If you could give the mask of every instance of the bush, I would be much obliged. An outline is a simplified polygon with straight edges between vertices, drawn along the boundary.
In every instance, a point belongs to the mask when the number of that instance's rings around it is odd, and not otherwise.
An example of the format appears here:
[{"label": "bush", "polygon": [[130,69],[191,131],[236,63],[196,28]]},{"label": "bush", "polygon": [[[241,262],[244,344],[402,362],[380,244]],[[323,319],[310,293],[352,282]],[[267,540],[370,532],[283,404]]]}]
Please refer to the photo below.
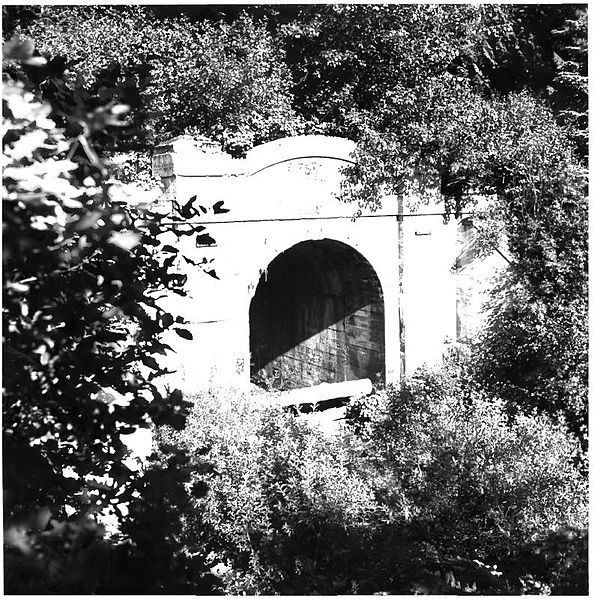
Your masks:
[{"label": "bush", "polygon": [[535,547],[548,543],[552,535],[561,528],[587,526],[587,482],[573,464],[580,450],[578,443],[567,431],[565,424],[540,413],[508,415],[505,403],[474,390],[448,373],[420,371],[400,390],[393,388],[352,405],[349,417],[374,449],[374,463],[385,480],[375,491],[388,504],[403,505],[403,497],[407,497],[408,519],[419,528],[421,537],[427,544],[428,554],[444,560],[461,557],[499,565],[506,576],[507,569],[517,577],[530,573],[522,570],[528,544]]},{"label": "bush", "polygon": [[[487,307],[487,326],[481,333],[473,350],[473,377],[487,389],[501,397],[515,410],[524,411],[536,408],[541,412],[565,417],[572,432],[580,439],[586,457],[588,446],[588,318],[587,291],[577,292],[569,301],[558,292],[554,300],[548,302],[531,294],[524,284],[514,284],[514,275],[509,275],[493,292]],[[564,241],[563,248],[572,245]]]},{"label": "bush", "polygon": [[[305,421],[262,401],[262,397],[230,392],[204,393],[195,398],[194,411],[186,431],[160,430],[161,442],[177,445],[205,461],[203,467],[194,469],[189,485],[209,486],[209,493],[193,500],[193,511],[184,520],[184,541],[190,549],[200,541],[209,553],[213,572],[222,578],[221,590],[227,593],[268,593],[299,594],[451,592],[511,593],[534,589],[579,588],[584,554],[580,549],[586,520],[586,483],[570,462],[577,446],[567,436],[563,425],[543,416],[508,416],[502,403],[468,391],[444,374],[423,373],[399,391],[391,388],[351,405],[349,416],[359,427],[348,427],[338,436],[328,438]],[[558,553],[544,550],[562,527],[577,527],[572,539]],[[565,553],[573,555],[574,563],[564,569]]]},{"label": "bush", "polygon": [[212,547],[221,560],[217,572],[224,572],[225,591],[229,593],[265,593],[350,592],[349,565],[343,554],[356,549],[366,554],[364,539],[371,526],[376,505],[369,486],[357,469],[349,449],[338,440],[325,438],[321,433],[277,407],[264,404],[254,397],[221,393],[197,396],[194,414],[186,430],[180,433],[164,432],[164,440],[177,442],[191,451],[209,449],[205,457],[212,465],[213,471],[199,476],[195,483],[207,480],[210,494],[196,502],[196,519],[187,522],[189,539],[202,530],[210,529]]}]

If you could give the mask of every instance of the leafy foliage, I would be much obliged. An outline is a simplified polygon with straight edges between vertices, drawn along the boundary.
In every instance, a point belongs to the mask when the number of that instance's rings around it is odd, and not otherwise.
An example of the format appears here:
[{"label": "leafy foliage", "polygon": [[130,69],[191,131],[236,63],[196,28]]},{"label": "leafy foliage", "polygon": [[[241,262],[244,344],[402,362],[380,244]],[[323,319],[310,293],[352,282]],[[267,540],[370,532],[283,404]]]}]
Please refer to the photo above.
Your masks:
[{"label": "leafy foliage", "polygon": [[588,118],[587,47],[587,13],[585,5],[565,4],[561,5],[537,5],[527,6],[517,5],[511,8],[511,17],[513,25],[515,43],[509,46],[506,53],[494,62],[489,74],[490,86],[501,91],[518,91],[527,87],[540,97],[547,99],[558,118],[558,122],[567,129],[581,156],[585,157],[588,152],[587,141]]},{"label": "leafy foliage", "polygon": [[[326,5],[210,11],[208,19],[156,18],[168,10],[136,7],[3,7],[3,37],[22,36],[6,46],[4,109],[4,398],[5,572],[8,592],[107,593],[401,593],[586,593],[586,482],[575,464],[582,457],[567,425],[586,447],[586,132],[586,11],[577,5],[519,6]],[[513,262],[489,304],[489,320],[465,372],[420,375],[400,389],[378,393],[351,408],[352,427],[331,440],[276,408],[264,408],[243,397],[199,397],[189,430],[181,432],[187,405],[178,391],[163,393],[155,379],[164,372],[157,357],[169,350],[158,338],[169,327],[190,340],[181,320],[157,307],[160,291],[183,293],[184,277],[170,272],[180,258],[176,248],[158,242],[159,214],[121,200],[109,177],[138,181],[146,154],[130,157],[116,168],[106,161],[120,151],[144,152],[154,140],[186,132],[216,138],[231,154],[240,155],[254,144],[303,131],[343,135],[359,141],[358,165],[350,171],[344,197],[372,207],[383,194],[440,188],[448,215],[472,209],[479,193],[490,198],[490,209],[482,215],[485,245],[504,232]],[[142,474],[128,468],[122,435],[153,424],[162,426],[159,448]],[[112,511],[120,521],[120,537],[108,538],[96,515]],[[210,236],[201,228],[187,232],[208,243]],[[46,60],[34,52],[27,34],[34,36]],[[196,210],[191,201],[180,209],[180,219]],[[209,265],[186,261],[216,277]]]},{"label": "leafy foliage", "polygon": [[362,433],[372,439],[383,439],[382,455],[397,476],[394,485],[387,484],[387,489],[403,489],[412,499],[417,513],[433,532],[435,543],[440,537],[440,530],[448,531],[442,551],[460,555],[472,552],[481,560],[507,557],[513,548],[524,540],[537,537],[561,524],[579,526],[585,522],[585,482],[571,463],[578,450],[578,444],[566,435],[564,426],[541,414],[508,416],[503,402],[459,382],[454,373],[426,373],[421,371],[399,392],[389,388],[370,417]]},{"label": "leafy foliage", "polygon": [[[129,80],[120,84],[108,74],[93,88],[69,87],[43,59],[33,54],[32,44],[12,42],[5,47],[5,58],[16,61],[32,78],[5,80],[3,103],[5,168],[3,174],[3,356],[5,368],[3,403],[4,513],[8,591],[13,592],[96,592],[114,547],[103,540],[104,528],[97,520],[97,514],[120,516],[138,493],[139,475],[125,462],[129,452],[122,436],[158,423],[183,428],[188,405],[179,391],[164,393],[154,380],[166,371],[152,355],[164,353],[169,348],[158,340],[161,333],[174,324],[175,318],[160,308],[155,294],[165,291],[183,294],[184,277],[170,270],[170,254],[160,252],[161,243],[155,239],[160,216],[140,205],[115,200],[115,189],[107,183],[108,169],[94,148],[121,127],[134,136],[134,124],[125,116],[135,109],[119,102],[121,96],[132,97]],[[49,101],[39,100],[38,88],[43,88]]]},{"label": "leafy foliage", "polygon": [[16,31],[35,38],[42,54],[51,57],[61,56],[67,59],[71,78],[81,77],[91,83],[100,71],[116,63],[122,68],[131,68],[146,64],[152,65],[150,83],[141,94],[152,115],[148,129],[161,140],[184,133],[205,135],[217,140],[232,154],[241,154],[257,143],[295,133],[299,124],[291,108],[290,81],[281,54],[263,25],[242,14],[231,23],[192,22],[183,17],[159,20],[143,7],[114,7],[84,6],[78,7],[44,7],[41,18]]},{"label": "leafy foliage", "polygon": [[505,281],[494,293],[488,329],[478,346],[477,377],[513,404],[563,414],[574,432],[586,439],[586,329],[587,218],[586,173],[565,130],[547,105],[524,92],[492,97],[483,95],[475,81],[456,75],[443,64],[443,70],[419,62],[413,84],[395,87],[383,95],[384,100],[355,118],[361,129],[356,165],[348,170],[344,198],[374,208],[387,193],[423,196],[439,188],[444,199],[446,215],[458,216],[463,210],[474,211],[478,197],[489,198],[489,208],[481,214],[483,243],[488,246],[500,237],[506,238],[512,261]]},{"label": "leafy foliage", "polygon": [[487,327],[481,334],[475,348],[473,376],[491,390],[499,394],[519,410],[530,410],[536,407],[545,412],[563,415],[569,428],[580,438],[585,451],[587,446],[588,393],[587,355],[588,351],[587,322],[587,306],[584,298],[574,298],[570,301],[550,302],[529,292],[520,276],[516,273],[494,290],[488,306],[489,313]]},{"label": "leafy foliage", "polygon": [[487,46],[488,38],[500,39],[513,32],[500,7],[492,6],[430,6],[402,5],[336,5],[301,7],[294,19],[280,29],[293,75],[296,106],[314,128],[327,133],[358,138],[362,127],[359,121],[388,105],[394,107],[393,113],[398,119],[395,130],[404,122],[418,122],[424,108],[418,106],[420,96],[431,98],[443,80]]},{"label": "leafy foliage", "polygon": [[483,592],[498,593],[542,592],[563,593],[570,588],[580,594],[587,594],[586,562],[587,482],[575,465],[581,446],[567,434],[565,425],[539,413],[509,415],[504,401],[485,393],[469,382],[464,371],[451,366],[438,372],[419,371],[399,390],[392,389],[354,402],[348,416],[364,439],[368,439],[371,459],[382,475],[376,493],[392,505],[402,494],[409,499],[407,518],[414,523],[427,558],[442,569],[450,567],[456,581],[470,584],[476,574],[471,563],[497,564],[498,583],[488,577],[477,583],[477,591],[482,593],[481,584],[489,584]]},{"label": "leafy foliage", "polygon": [[[189,548],[200,538],[211,553],[224,593],[389,593],[438,592],[520,593],[522,576],[526,585],[549,585],[553,592],[565,576],[581,582],[579,553],[569,570],[559,569],[564,552],[580,546],[587,515],[586,483],[571,462],[578,445],[567,436],[563,426],[542,415],[508,417],[503,402],[466,391],[445,375],[420,374],[402,393],[390,388],[351,407],[351,420],[360,422],[357,435],[346,428],[339,436],[330,438],[276,406],[262,404],[262,391],[252,398],[234,393],[200,394],[185,431],[160,430],[162,442],[172,443],[205,461],[191,475],[192,484],[209,487],[207,495],[194,499],[191,513],[184,521],[182,537]],[[558,554],[544,558],[555,537],[561,541]]]}]

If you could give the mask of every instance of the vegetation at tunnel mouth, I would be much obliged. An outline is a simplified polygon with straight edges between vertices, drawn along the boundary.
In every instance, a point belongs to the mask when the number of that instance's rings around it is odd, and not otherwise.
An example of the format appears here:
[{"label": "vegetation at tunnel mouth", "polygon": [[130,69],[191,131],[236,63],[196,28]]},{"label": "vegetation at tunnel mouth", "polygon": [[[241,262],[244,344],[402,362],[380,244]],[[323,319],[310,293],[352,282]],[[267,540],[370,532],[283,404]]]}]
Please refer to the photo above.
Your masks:
[{"label": "vegetation at tunnel mouth", "polygon": [[[171,6],[3,6],[3,455],[5,592],[13,594],[414,594],[587,594],[587,167],[588,163],[587,10],[585,5],[374,5]],[[303,134],[335,135],[356,141],[355,164],[344,172],[343,199],[362,209],[373,208],[383,196],[412,190],[422,196],[438,182],[447,218],[474,210],[478,195],[490,199],[481,216],[480,252],[505,237],[510,262],[486,304],[486,323],[473,342],[437,366],[351,402],[339,433],[327,437],[305,418],[237,390],[197,390],[195,397],[164,387],[160,357],[170,351],[162,336],[168,331],[193,342],[183,318],[159,307],[158,294],[186,294],[184,269],[197,268],[216,278],[216,265],[195,261],[158,237],[164,216],[154,204],[134,201],[156,186],[149,173],[150,151],[159,142],[183,134],[209,139],[236,158],[263,142]],[[141,469],[131,458],[123,438],[144,428],[153,431],[153,451]],[[177,232],[205,240],[209,232],[198,226]]]}]

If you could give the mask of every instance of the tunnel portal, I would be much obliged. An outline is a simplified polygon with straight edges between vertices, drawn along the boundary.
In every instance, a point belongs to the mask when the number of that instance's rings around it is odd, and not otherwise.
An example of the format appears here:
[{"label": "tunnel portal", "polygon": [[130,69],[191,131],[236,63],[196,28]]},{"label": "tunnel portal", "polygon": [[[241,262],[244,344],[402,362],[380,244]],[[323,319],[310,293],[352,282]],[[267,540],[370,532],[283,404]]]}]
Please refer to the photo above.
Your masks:
[{"label": "tunnel portal", "polygon": [[349,245],[329,239],[299,243],[277,256],[262,275],[250,305],[250,331],[251,377],[253,382],[275,389],[288,389],[304,387],[326,382],[332,383],[369,377],[373,382],[384,379],[385,371],[384,306],[381,286],[375,271],[366,259]]}]

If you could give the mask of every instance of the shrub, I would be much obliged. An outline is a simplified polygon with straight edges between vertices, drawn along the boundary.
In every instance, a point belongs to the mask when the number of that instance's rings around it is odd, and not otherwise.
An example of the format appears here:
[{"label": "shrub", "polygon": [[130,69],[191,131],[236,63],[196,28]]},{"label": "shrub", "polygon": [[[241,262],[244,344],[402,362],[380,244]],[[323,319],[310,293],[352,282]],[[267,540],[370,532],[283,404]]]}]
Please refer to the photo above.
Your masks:
[{"label": "shrub", "polygon": [[193,418],[184,432],[163,431],[163,439],[177,442],[192,451],[210,448],[206,456],[213,467],[212,472],[198,476],[198,482],[207,479],[210,494],[196,502],[196,519],[187,522],[189,538],[207,528],[212,532],[211,543],[221,562],[219,570],[226,573],[224,591],[234,593],[263,593],[350,592],[355,575],[349,578],[352,557],[344,554],[356,551],[366,554],[365,538],[372,525],[376,504],[364,476],[358,472],[349,448],[338,440],[326,438],[318,431],[275,406],[262,404],[255,396],[210,393],[197,397]]},{"label": "shrub", "polygon": [[579,451],[578,443],[567,432],[565,424],[542,414],[523,414],[509,415],[504,402],[473,390],[448,373],[421,371],[411,378],[401,390],[392,388],[352,405],[349,416],[374,449],[374,463],[385,479],[375,492],[385,503],[403,506],[403,497],[407,497],[407,519],[418,527],[422,539],[427,543],[428,556],[434,555],[442,561],[458,557],[499,564],[505,575],[507,568],[517,576],[528,572],[521,572],[527,545],[540,546],[561,527],[585,527],[587,518],[587,482],[572,463]]},{"label": "shrub", "polygon": [[[207,495],[193,499],[193,508],[184,519],[182,536],[189,552],[200,541],[209,553],[213,572],[222,578],[221,590],[228,593],[267,593],[298,594],[450,592],[510,593],[580,587],[585,552],[581,549],[586,516],[585,482],[571,463],[576,446],[562,424],[541,415],[508,416],[503,404],[476,393],[445,374],[420,373],[400,391],[390,388],[351,405],[348,420],[359,424],[329,438],[306,422],[261,399],[269,396],[216,391],[196,396],[193,414],[185,431],[160,430],[161,443],[174,444],[204,460],[204,467],[195,469],[188,484],[209,486]],[[548,551],[560,527],[577,527],[571,542]],[[565,555],[574,556],[571,566],[565,566]]]},{"label": "shrub", "polygon": [[[144,524],[153,516],[174,521],[181,501],[172,499],[172,479],[185,477],[184,470],[155,468],[141,475],[127,466],[128,451],[123,437],[155,423],[183,427],[187,406],[180,392],[163,393],[154,380],[166,372],[154,356],[166,354],[167,346],[161,342],[161,333],[184,321],[160,308],[156,294],[184,293],[185,276],[173,271],[173,260],[182,258],[157,239],[161,217],[141,205],[129,205],[108,178],[110,171],[98,147],[125,134],[135,139],[139,131],[133,115],[143,107],[126,103],[135,99],[133,79],[120,80],[114,71],[97,74],[96,87],[67,86],[60,67],[35,55],[32,42],[12,40],[4,46],[3,149],[6,167],[3,173],[3,354],[7,375],[3,382],[3,465],[5,572],[4,590],[12,594],[61,593],[87,594],[109,589],[113,594],[130,590],[138,593],[210,589],[208,576],[194,584],[180,578],[181,560],[175,560],[176,540],[160,534],[160,555],[171,559],[156,569],[150,544],[141,540],[155,533]],[[101,521],[106,517],[128,527],[124,538],[109,538]],[[122,565],[128,558],[136,572],[128,568],[125,576],[113,575],[114,564]],[[167,493],[169,501],[155,502],[155,494]],[[135,506],[135,514],[124,520],[126,508]]]}]

